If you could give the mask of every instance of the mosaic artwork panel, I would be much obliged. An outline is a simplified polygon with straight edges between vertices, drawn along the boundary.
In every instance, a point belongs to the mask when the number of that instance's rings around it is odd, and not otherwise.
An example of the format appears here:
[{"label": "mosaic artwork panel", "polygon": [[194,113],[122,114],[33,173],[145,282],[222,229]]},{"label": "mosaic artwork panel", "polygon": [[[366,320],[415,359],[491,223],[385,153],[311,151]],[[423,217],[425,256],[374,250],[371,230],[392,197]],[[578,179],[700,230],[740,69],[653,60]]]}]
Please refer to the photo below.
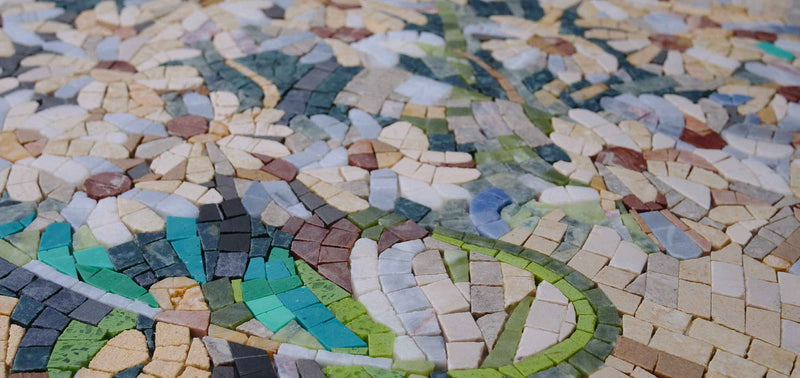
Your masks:
[{"label": "mosaic artwork panel", "polygon": [[0,377],[292,378],[697,377],[800,377],[800,89],[800,2],[793,0],[667,0],[192,0],[11,0],[0,2],[0,359]]}]

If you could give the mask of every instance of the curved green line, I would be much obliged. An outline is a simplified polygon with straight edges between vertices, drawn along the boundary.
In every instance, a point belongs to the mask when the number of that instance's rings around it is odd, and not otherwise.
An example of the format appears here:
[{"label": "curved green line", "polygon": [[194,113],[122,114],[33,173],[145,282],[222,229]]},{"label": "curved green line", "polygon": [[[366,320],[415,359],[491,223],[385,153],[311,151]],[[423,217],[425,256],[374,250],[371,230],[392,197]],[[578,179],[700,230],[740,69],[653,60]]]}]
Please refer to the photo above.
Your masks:
[{"label": "curved green line", "polygon": [[[578,375],[588,375],[602,364],[606,357],[613,351],[613,347],[621,331],[621,321],[617,309],[604,293],[589,279],[569,266],[540,253],[508,243],[467,233],[460,232],[441,227],[437,227],[432,234],[433,238],[472,252],[482,253],[530,272],[540,281],[546,281],[557,287],[574,306],[577,317],[576,329],[569,337],[537,354],[517,363],[499,366],[447,372],[452,378],[503,377],[523,378],[554,367]],[[518,316],[519,305],[508,319]]]}]

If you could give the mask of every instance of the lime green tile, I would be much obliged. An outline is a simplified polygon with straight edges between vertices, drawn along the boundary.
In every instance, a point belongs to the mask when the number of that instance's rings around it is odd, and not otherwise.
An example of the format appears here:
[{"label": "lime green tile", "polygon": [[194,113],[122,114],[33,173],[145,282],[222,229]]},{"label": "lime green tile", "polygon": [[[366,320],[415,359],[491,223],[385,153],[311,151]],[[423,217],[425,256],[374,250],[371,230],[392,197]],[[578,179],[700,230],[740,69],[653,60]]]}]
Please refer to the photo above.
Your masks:
[{"label": "lime green tile", "polygon": [[593,333],[584,331],[577,328],[573,333],[568,339],[572,340],[578,345],[582,348],[584,346],[589,342],[592,338]]},{"label": "lime green tile", "polygon": [[338,301],[331,303],[328,307],[337,319],[343,323],[346,324],[362,315],[367,314],[367,311],[363,304],[351,298],[345,298]]},{"label": "lime green tile", "polygon": [[396,336],[392,333],[379,333],[375,334],[369,334],[368,339],[369,357],[379,357],[392,358],[393,354],[393,348]]},{"label": "lime green tile", "polygon": [[328,366],[322,369],[323,373],[329,378],[373,378],[362,366]]},{"label": "lime green tile", "polygon": [[526,378],[526,376],[521,373],[515,366],[511,365],[505,365],[507,366],[502,366],[497,368],[498,371],[502,374],[507,377],[514,378]]},{"label": "lime green tile", "polygon": [[526,259],[516,256],[510,254],[502,251],[499,251],[495,256],[499,261],[507,263],[521,269],[525,269],[530,262]]},{"label": "lime green tile", "polygon": [[595,313],[591,305],[588,301],[588,300],[583,299],[573,302],[573,305],[575,309],[577,315],[595,315]]},{"label": "lime green tile", "polygon": [[472,244],[465,243],[460,247],[463,249],[472,252],[476,252],[484,254],[489,256],[493,256],[494,257],[498,252],[498,251],[492,248],[480,246]]},{"label": "lime green tile", "polygon": [[444,251],[444,262],[448,272],[453,282],[469,282],[469,263],[468,254],[466,251],[453,249],[449,249]]},{"label": "lime green tile", "polygon": [[242,281],[241,279],[233,279],[232,281],[231,279],[231,284],[233,292],[234,302],[243,302]]},{"label": "lime green tile", "polygon": [[457,378],[503,378],[503,374],[494,369],[484,368],[486,369],[455,370],[449,371],[448,374],[450,377]]},{"label": "lime green tile", "polygon": [[527,377],[532,375],[536,373],[547,369],[555,365],[554,362],[543,354],[538,354],[523,360],[513,365],[522,375]]},{"label": "lime green tile", "polygon": [[131,312],[119,308],[115,308],[98,323],[98,327],[104,329],[112,336],[129,329],[135,328],[136,326],[137,315]]},{"label": "lime green tile", "polygon": [[569,338],[564,340],[549,348],[542,352],[546,356],[551,359],[555,363],[560,363],[564,361],[573,355],[583,347],[573,340]]},{"label": "lime green tile", "polygon": [[355,347],[353,348],[333,348],[332,347],[331,352],[336,353],[344,353],[348,354],[357,355],[367,356],[369,353],[369,348],[367,347]]},{"label": "lime green tile", "polygon": [[391,329],[384,325],[376,322],[369,317],[369,315],[362,315],[345,324],[349,329],[363,340],[367,340],[369,334],[390,333]]},{"label": "lime green tile", "polygon": [[551,283],[555,283],[562,278],[556,274],[543,266],[533,262],[531,262],[524,268],[532,273],[538,278]]},{"label": "lime green tile", "polygon": [[96,341],[105,339],[108,333],[105,329],[87,324],[76,320],[72,320],[57,339],[62,340],[92,340]]},{"label": "lime green tile", "polygon": [[398,370],[406,372],[411,374],[415,374],[427,376],[434,370],[435,366],[433,362],[429,361],[416,361],[401,360],[393,362],[392,369],[394,370]]},{"label": "lime green tile", "polygon": [[586,298],[584,294],[573,286],[566,280],[563,279],[558,281],[554,284],[571,302]]}]

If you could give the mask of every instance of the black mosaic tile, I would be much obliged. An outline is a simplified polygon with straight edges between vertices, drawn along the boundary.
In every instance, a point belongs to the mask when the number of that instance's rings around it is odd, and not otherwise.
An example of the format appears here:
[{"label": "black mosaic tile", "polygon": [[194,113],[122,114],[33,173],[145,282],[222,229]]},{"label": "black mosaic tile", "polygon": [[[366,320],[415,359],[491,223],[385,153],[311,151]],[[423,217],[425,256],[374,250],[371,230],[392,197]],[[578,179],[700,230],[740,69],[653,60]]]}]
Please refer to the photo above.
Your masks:
[{"label": "black mosaic tile", "polygon": [[111,261],[114,266],[115,270],[119,271],[144,262],[144,258],[138,245],[143,245],[158,239],[150,239],[149,236],[155,236],[152,234],[137,234],[136,238],[137,242],[127,242],[111,248],[107,250],[108,255]]},{"label": "black mosaic tile", "polygon": [[74,291],[70,290],[64,289],[54,295],[44,302],[45,305],[53,308],[65,314],[71,312],[88,299],[86,297]]},{"label": "black mosaic tile", "polygon": [[112,307],[97,301],[90,299],[84,302],[69,314],[70,318],[92,325],[96,325],[113,309]]},{"label": "black mosaic tile", "polygon": [[219,240],[219,252],[249,252],[250,240],[250,233],[229,233],[227,234],[221,234]]},{"label": "black mosaic tile", "polygon": [[20,348],[29,347],[50,347],[54,345],[60,334],[60,332],[53,329],[33,327],[26,330],[26,331],[19,345]]},{"label": "black mosaic tile", "polygon": [[13,292],[18,292],[27,285],[35,278],[34,274],[24,269],[16,269],[0,280],[0,286],[2,286]]},{"label": "black mosaic tile", "polygon": [[44,301],[60,290],[61,286],[48,280],[42,279],[36,279],[28,284],[20,291],[20,295],[28,296],[40,302]]},{"label": "black mosaic tile", "polygon": [[38,327],[54,329],[59,331],[63,331],[69,323],[70,319],[66,316],[60,312],[50,307],[45,307],[32,323],[33,326]]}]

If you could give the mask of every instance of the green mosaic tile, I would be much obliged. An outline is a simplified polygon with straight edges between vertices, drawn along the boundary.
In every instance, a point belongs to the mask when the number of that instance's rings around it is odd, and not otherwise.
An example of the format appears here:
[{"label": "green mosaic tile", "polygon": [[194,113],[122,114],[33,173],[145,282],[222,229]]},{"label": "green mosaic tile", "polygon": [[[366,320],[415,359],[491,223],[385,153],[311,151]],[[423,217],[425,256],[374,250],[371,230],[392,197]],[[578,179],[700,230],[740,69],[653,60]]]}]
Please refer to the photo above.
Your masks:
[{"label": "green mosaic tile", "polygon": [[621,317],[620,317],[617,309],[613,307],[602,307],[596,310],[598,319],[598,323],[615,326],[621,326]]},{"label": "green mosaic tile", "polygon": [[561,277],[555,273],[544,267],[536,263],[531,262],[525,269],[532,273],[538,278],[551,283],[554,283],[561,279]]},{"label": "green mosaic tile", "polygon": [[452,249],[444,250],[444,262],[451,279],[455,282],[469,282],[469,264],[468,253],[465,251]]},{"label": "green mosaic tile", "polygon": [[231,280],[231,284],[234,300],[236,302],[241,302],[243,299],[243,293],[241,285],[242,285],[242,280],[240,279],[233,279],[235,280]]},{"label": "green mosaic tile", "polygon": [[377,225],[379,219],[388,213],[384,211],[374,207],[370,207],[366,209],[355,213],[349,214],[347,218],[354,224],[358,227],[363,230],[373,226]]},{"label": "green mosaic tile", "polygon": [[334,314],[337,319],[346,324],[362,315],[366,315],[367,311],[364,305],[354,299],[348,297],[332,303],[328,305],[329,308]]},{"label": "green mosaic tile", "polygon": [[577,315],[593,315],[594,317],[595,313],[594,310],[588,301],[588,300],[583,299],[585,300],[580,300],[573,302],[573,305],[575,309]]},{"label": "green mosaic tile", "polygon": [[234,303],[233,290],[229,279],[225,278],[207,282],[201,285],[202,290],[209,307],[213,311]]},{"label": "green mosaic tile", "polygon": [[369,334],[368,339],[369,357],[379,357],[392,358],[393,354],[393,349],[396,336],[392,333],[379,333],[375,334]]},{"label": "green mosaic tile", "polygon": [[564,361],[573,355],[582,348],[582,345],[577,343],[572,338],[567,338],[542,352],[544,355],[555,363],[560,363]]},{"label": "green mosaic tile", "polygon": [[331,349],[331,352],[336,353],[343,353],[350,354],[354,355],[367,356],[369,348],[367,347],[355,347],[353,348],[335,348]]},{"label": "green mosaic tile", "polygon": [[580,291],[589,290],[595,286],[594,282],[589,279],[580,272],[574,271],[576,272],[571,273],[563,278],[568,282],[575,288]]},{"label": "green mosaic tile", "polygon": [[283,328],[286,324],[295,319],[294,314],[290,310],[285,307],[281,306],[258,315],[255,318],[264,324],[269,329],[274,332],[276,332]]},{"label": "green mosaic tile", "polygon": [[614,350],[615,346],[606,342],[602,341],[598,339],[592,339],[583,349],[588,352],[597,358],[603,360],[611,354]]},{"label": "green mosaic tile", "polygon": [[569,283],[565,278],[554,283],[554,286],[560,290],[562,294],[563,294],[572,302],[585,298],[584,294]]},{"label": "green mosaic tile", "polygon": [[551,259],[545,255],[530,249],[524,249],[519,255],[519,256],[527,259],[539,265],[544,266],[550,263]]},{"label": "green mosaic tile", "polygon": [[[98,242],[88,226],[89,225],[83,225],[76,230],[73,235],[72,245],[72,249],[76,251],[82,250],[94,247],[100,246],[100,243]],[[39,235],[38,231],[35,232],[37,243],[38,244]]]},{"label": "green mosaic tile", "polygon": [[549,358],[543,354],[539,354],[533,356],[514,364],[514,367],[524,376],[530,376],[540,371],[542,371],[554,366],[554,362]]},{"label": "green mosaic tile", "polygon": [[[314,350],[320,350],[324,348],[318,340],[294,320],[290,320],[289,322],[273,335],[270,339],[282,343],[288,343]],[[366,356],[366,351],[364,353]]]},{"label": "green mosaic tile", "polygon": [[471,108],[467,107],[448,107],[446,110],[446,116],[448,117],[467,116],[472,115],[472,111]]},{"label": "green mosaic tile", "polygon": [[526,376],[521,373],[515,366],[511,365],[507,365],[505,366],[497,367],[497,370],[502,374],[507,377],[514,378],[525,378]]},{"label": "green mosaic tile", "polygon": [[83,367],[87,367],[92,358],[105,344],[105,341],[75,340],[58,340],[54,346],[47,364],[47,369],[54,369],[76,371]]},{"label": "green mosaic tile", "polygon": [[588,332],[594,332],[597,322],[597,317],[593,315],[579,315],[577,318],[576,329],[581,330]]},{"label": "green mosaic tile", "polygon": [[529,261],[521,257],[515,256],[502,251],[500,251],[495,256],[499,261],[504,262],[517,267],[521,269],[525,269],[529,263]]},{"label": "green mosaic tile", "polygon": [[309,265],[305,262],[301,260],[295,260],[295,267],[298,275],[301,279],[303,283],[307,286],[312,282],[318,281],[322,281],[326,280]]},{"label": "green mosaic tile", "polygon": [[225,328],[233,329],[245,322],[253,318],[252,314],[245,303],[234,303],[223,308],[216,310],[211,313],[210,320],[212,324],[215,324]]},{"label": "green mosaic tile", "polygon": [[379,368],[367,366],[364,366],[364,370],[373,378],[403,378],[406,376],[404,372],[395,371],[391,370],[387,370]]},{"label": "green mosaic tile", "polygon": [[113,336],[123,331],[137,327],[136,326],[137,315],[131,312],[117,308],[115,308],[102,320],[98,323],[98,327],[107,331],[109,336]]},{"label": "green mosaic tile", "polygon": [[369,334],[390,333],[391,329],[384,325],[374,321],[367,315],[362,315],[346,323],[347,327],[363,340],[367,340]]},{"label": "green mosaic tile", "polygon": [[492,350],[482,362],[481,367],[490,368],[499,368],[499,367],[511,364],[521,339],[522,333],[517,330],[505,329],[499,336]]},{"label": "green mosaic tile", "polygon": [[327,280],[321,280],[312,282],[306,285],[312,292],[325,306],[335,302],[350,296],[348,292],[332,282]]},{"label": "green mosaic tile", "polygon": [[404,221],[408,219],[403,216],[395,213],[390,213],[383,216],[378,219],[378,224],[383,227],[387,228]]},{"label": "green mosaic tile", "polygon": [[373,378],[362,366],[329,366],[324,368],[323,367],[323,372],[327,377],[332,378]]},{"label": "green mosaic tile", "polygon": [[485,247],[472,244],[465,243],[461,245],[461,248],[467,251],[481,253],[490,256],[495,256],[498,252],[498,251],[492,248]]},{"label": "green mosaic tile", "polygon": [[445,242],[453,245],[459,248],[463,243],[462,239],[464,235],[464,233],[456,231],[441,227],[436,227],[432,235],[434,238]]},{"label": "green mosaic tile", "polygon": [[382,233],[385,229],[385,227],[379,225],[375,225],[366,229],[363,231],[361,237],[363,238],[367,238],[376,241],[378,241]]},{"label": "green mosaic tile", "polygon": [[293,275],[288,277],[269,281],[270,286],[272,290],[275,294],[283,293],[296,288],[303,286],[302,280],[297,275]]},{"label": "green mosaic tile", "polygon": [[241,283],[242,298],[245,302],[264,297],[273,294],[273,293],[266,279],[262,278],[261,279],[257,279],[245,281]]},{"label": "green mosaic tile", "polygon": [[70,378],[73,376],[74,372],[66,370],[54,369],[48,369],[47,372],[49,378]]},{"label": "green mosaic tile", "polygon": [[568,363],[576,369],[583,374],[588,375],[594,371],[598,368],[603,365],[603,361],[602,361],[589,353],[585,351],[581,350],[575,354],[575,355],[568,359]]},{"label": "green mosaic tile", "polygon": [[[498,240],[494,244],[493,248],[499,251],[504,252],[510,255],[517,256],[524,250],[524,248],[515,244],[510,243]],[[527,263],[529,261],[526,261],[526,265]]]},{"label": "green mosaic tile", "polygon": [[82,250],[76,250],[73,254],[77,264],[85,265],[103,269],[114,269],[114,267],[105,248],[101,246],[98,246]]},{"label": "green mosaic tile", "polygon": [[377,224],[379,219],[387,214],[386,212],[376,207],[369,206],[366,210],[359,211],[351,214],[346,217],[361,230],[371,227]]},{"label": "green mosaic tile", "polygon": [[590,341],[592,337],[592,332],[588,332],[581,330],[577,329],[570,335],[569,339],[570,339],[582,347]]},{"label": "green mosaic tile", "polygon": [[616,341],[621,332],[620,328],[615,326],[607,325],[603,324],[599,324],[596,328],[594,333],[594,337],[600,340],[605,342],[612,343]]},{"label": "green mosaic tile", "polygon": [[32,258],[27,254],[20,250],[4,240],[0,240],[0,257],[6,260],[15,265],[20,266],[24,265],[31,261]]},{"label": "green mosaic tile", "polygon": [[449,375],[454,378],[502,378],[503,374],[493,369],[473,369],[469,370],[453,370],[448,372],[448,376]]},{"label": "green mosaic tile", "polygon": [[278,298],[274,295],[268,295],[266,296],[246,301],[245,303],[250,312],[256,316],[271,310],[282,306],[282,304]]},{"label": "green mosaic tile", "polygon": [[394,361],[392,365],[392,369],[406,372],[410,374],[416,374],[426,376],[430,374],[435,368],[434,362],[428,361],[418,361],[400,360],[398,361]]},{"label": "green mosaic tile", "polygon": [[105,339],[108,335],[108,331],[102,328],[93,326],[73,319],[64,330],[58,339],[61,340],[92,340],[96,341]]}]

